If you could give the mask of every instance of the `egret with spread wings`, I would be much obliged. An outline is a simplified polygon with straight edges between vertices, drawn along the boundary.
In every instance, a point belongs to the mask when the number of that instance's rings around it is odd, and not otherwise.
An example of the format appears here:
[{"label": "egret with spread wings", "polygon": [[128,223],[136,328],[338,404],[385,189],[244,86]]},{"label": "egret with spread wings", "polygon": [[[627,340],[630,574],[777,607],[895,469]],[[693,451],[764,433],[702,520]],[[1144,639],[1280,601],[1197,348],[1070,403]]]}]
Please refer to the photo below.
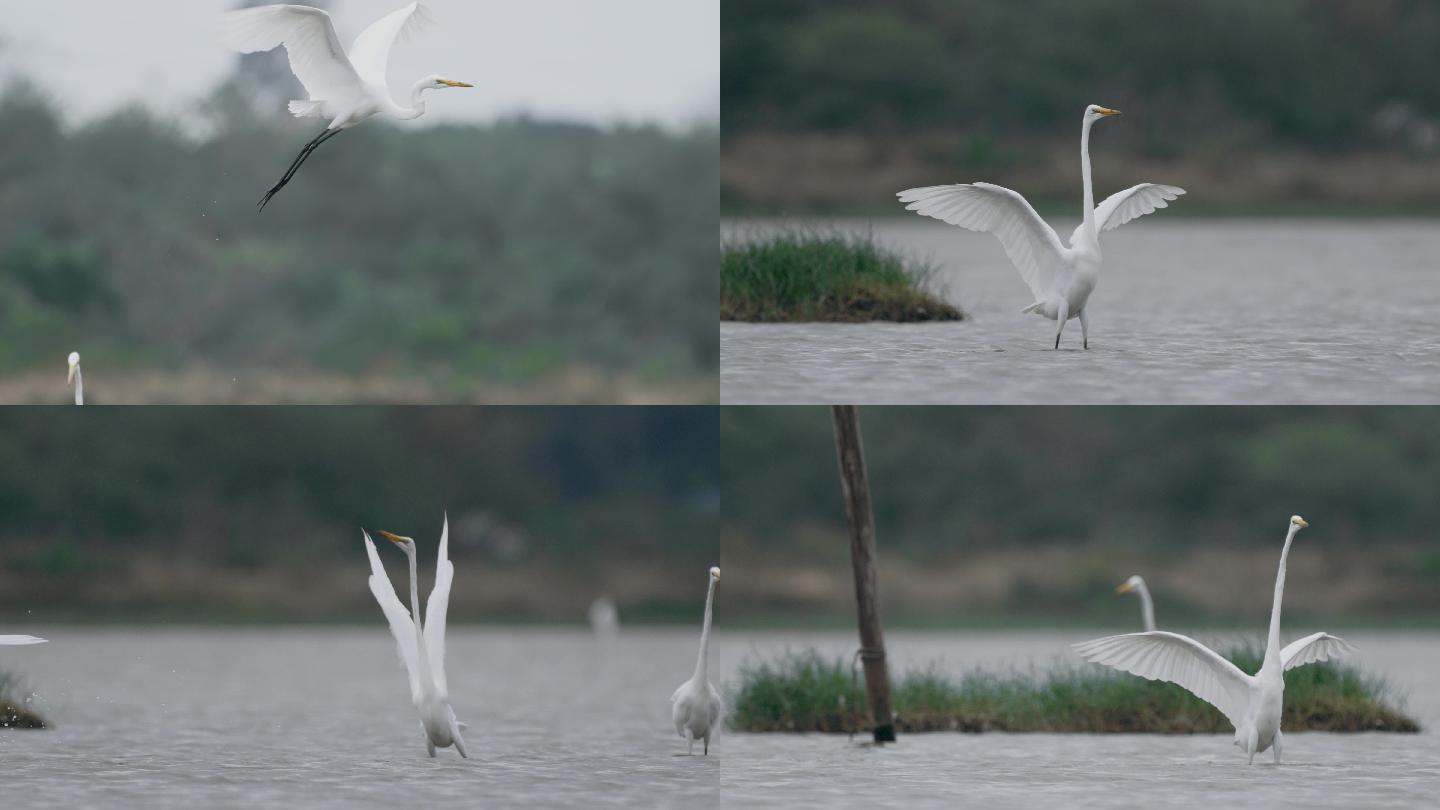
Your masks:
[{"label": "egret with spread wings", "polygon": [[370,589],[383,611],[397,644],[399,655],[409,678],[412,701],[419,713],[429,755],[435,758],[437,749],[453,745],[462,757],[468,757],[461,731],[467,726],[458,721],[449,701],[445,664],[446,617],[455,568],[448,558],[448,515],[440,538],[435,581],[422,624],[418,591],[416,551],[413,539],[382,531],[378,534],[403,549],[409,560],[411,609],[408,613],[398,598],[380,560],[375,546],[367,532],[363,532],[372,572],[368,581]]},{"label": "egret with spread wings", "polygon": [[1066,246],[1020,193],[989,183],[948,185],[914,188],[897,193],[909,210],[970,230],[995,234],[1033,295],[1033,302],[1022,311],[1056,321],[1055,349],[1059,348],[1061,334],[1068,319],[1079,318],[1084,348],[1088,349],[1087,303],[1098,282],[1102,259],[1098,235],[1165,206],[1186,192],[1178,187],[1144,183],[1114,194],[1097,208],[1094,203],[1089,146],[1091,126],[1102,118],[1120,115],[1118,111],[1091,104],[1084,113],[1081,143],[1083,186],[1083,220]]},{"label": "egret with spread wings", "polygon": [[1234,744],[1246,752],[1252,764],[1255,754],[1273,748],[1275,764],[1280,763],[1282,739],[1280,726],[1284,687],[1283,673],[1292,668],[1353,652],[1354,648],[1340,638],[1322,632],[1309,635],[1281,648],[1279,643],[1281,606],[1288,554],[1293,538],[1309,524],[1298,515],[1292,516],[1279,563],[1266,651],[1260,670],[1254,675],[1246,674],[1228,660],[1190,637],[1165,631],[1152,631],[1107,637],[1074,645],[1074,649],[1088,660],[1152,680],[1163,680],[1177,684],[1219,709],[1235,728]]},{"label": "egret with spread wings", "polygon": [[229,47],[243,53],[266,51],[285,45],[292,70],[309,95],[309,99],[290,101],[289,110],[295,117],[329,119],[328,127],[304,148],[281,179],[258,204],[261,210],[288,184],[311,154],[333,136],[383,112],[398,120],[413,120],[425,114],[425,91],[473,86],[432,74],[413,85],[409,107],[398,104],[390,96],[387,79],[389,54],[397,40],[423,18],[424,6],[417,0],[377,21],[359,35],[347,53],[342,46],[328,12],[304,5],[269,5],[232,12],[224,17],[223,34]]}]

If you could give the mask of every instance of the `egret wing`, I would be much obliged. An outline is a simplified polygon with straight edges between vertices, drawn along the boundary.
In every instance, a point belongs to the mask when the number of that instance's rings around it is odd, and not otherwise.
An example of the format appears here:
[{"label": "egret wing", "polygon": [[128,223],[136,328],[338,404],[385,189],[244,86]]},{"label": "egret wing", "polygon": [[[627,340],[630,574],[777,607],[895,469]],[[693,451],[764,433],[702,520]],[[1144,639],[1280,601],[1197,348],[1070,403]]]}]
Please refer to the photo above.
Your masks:
[{"label": "egret wing", "polygon": [[399,656],[407,672],[413,698],[417,700],[420,694],[418,672],[418,658],[415,628],[409,612],[399,600],[378,556],[375,546],[368,533],[362,530],[372,570],[367,584],[382,609],[397,644]]},{"label": "egret wing", "polygon": [[1193,639],[1168,631],[1150,631],[1107,637],[1073,645],[1074,649],[1087,660],[1153,680],[1162,680],[1177,684],[1219,709],[1238,729],[1248,708],[1251,677],[1240,670],[1232,663]]},{"label": "egret wing", "polygon": [[448,557],[448,513],[444,521],[438,552],[435,583],[427,603],[423,630],[428,656],[428,661],[440,698],[445,699],[449,693],[445,669],[445,640],[448,605],[454,572],[454,568]]},{"label": "egret wing", "polygon": [[0,646],[23,646],[47,643],[47,639],[26,635],[0,635]]},{"label": "egret wing", "polygon": [[969,230],[990,233],[999,239],[1007,254],[1038,301],[1049,296],[1064,265],[1066,249],[1055,232],[1035,211],[1024,197],[1013,190],[987,183],[976,183],[915,188],[897,193],[899,200],[907,204],[907,209]]},{"label": "egret wing", "polygon": [[313,100],[339,101],[352,95],[360,86],[360,78],[341,45],[329,14],[323,10],[301,5],[269,5],[231,12],[223,17],[222,36],[229,47],[245,54],[270,50],[283,44],[288,54],[292,71]]},{"label": "egret wing", "polygon": [[1102,232],[1114,229],[1134,219],[1167,207],[1169,203],[1187,192],[1183,189],[1173,186],[1143,183],[1112,195],[1096,207],[1095,217],[1098,231]]},{"label": "egret wing", "polygon": [[1323,632],[1319,632],[1294,641],[1281,650],[1281,659],[1284,670],[1312,663],[1321,662],[1356,652],[1355,648],[1341,638]]},{"label": "egret wing", "polygon": [[377,21],[359,35],[349,50],[349,59],[356,71],[366,83],[381,87],[388,86],[388,64],[390,52],[401,37],[412,30],[425,19],[423,5],[417,0]]}]

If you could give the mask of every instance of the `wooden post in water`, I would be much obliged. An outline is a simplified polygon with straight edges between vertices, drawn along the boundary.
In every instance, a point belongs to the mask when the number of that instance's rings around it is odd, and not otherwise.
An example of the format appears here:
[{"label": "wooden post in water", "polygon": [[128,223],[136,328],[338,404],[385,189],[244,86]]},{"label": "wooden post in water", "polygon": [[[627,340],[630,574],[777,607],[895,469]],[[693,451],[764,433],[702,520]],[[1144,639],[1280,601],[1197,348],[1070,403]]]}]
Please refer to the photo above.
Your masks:
[{"label": "wooden post in water", "polygon": [[875,534],[872,506],[856,406],[832,406],[832,412],[838,459],[850,535],[862,660],[865,674],[867,698],[873,723],[873,737],[876,744],[896,741],[891,700],[891,693],[878,605]]}]

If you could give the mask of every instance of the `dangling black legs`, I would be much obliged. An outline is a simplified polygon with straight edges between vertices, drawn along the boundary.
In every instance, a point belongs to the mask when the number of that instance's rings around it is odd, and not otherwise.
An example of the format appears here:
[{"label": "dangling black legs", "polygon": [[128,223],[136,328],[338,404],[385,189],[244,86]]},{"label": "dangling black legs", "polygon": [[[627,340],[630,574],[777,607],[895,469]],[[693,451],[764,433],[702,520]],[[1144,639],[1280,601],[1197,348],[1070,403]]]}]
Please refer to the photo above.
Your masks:
[{"label": "dangling black legs", "polygon": [[259,211],[263,211],[273,197],[291,181],[301,166],[318,147],[339,133],[342,130],[327,129],[306,145],[289,168],[282,179],[270,190],[258,204]]}]

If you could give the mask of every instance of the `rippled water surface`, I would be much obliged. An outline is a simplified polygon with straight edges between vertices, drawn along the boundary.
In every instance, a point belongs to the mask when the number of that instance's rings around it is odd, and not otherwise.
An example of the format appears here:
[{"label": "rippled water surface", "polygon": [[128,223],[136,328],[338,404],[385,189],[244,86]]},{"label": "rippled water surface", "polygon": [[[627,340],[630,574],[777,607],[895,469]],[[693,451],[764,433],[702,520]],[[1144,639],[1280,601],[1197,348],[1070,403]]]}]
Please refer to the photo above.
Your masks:
[{"label": "rippled water surface", "polygon": [[3,807],[265,807],[344,808],[367,807],[669,806],[717,807],[720,758],[686,757],[670,723],[668,696],[693,670],[698,632],[627,633],[608,643],[580,633],[451,629],[447,666],[453,705],[468,724],[469,761],[447,748],[429,760],[391,637],[385,632],[342,629],[166,632],[51,630],[52,644],[0,652],[0,665],[21,675],[40,695],[39,706],[56,726],[47,732],[0,732]]},{"label": "rippled water surface", "polygon": [[[939,265],[938,286],[973,318],[958,324],[721,324],[722,398],[727,403],[1141,403],[1440,403],[1440,225],[1431,222],[1362,220],[1222,221],[1168,219],[1160,212],[1104,235],[1105,267],[1090,304],[1091,351],[1082,351],[1078,320],[1068,323],[1060,352],[1053,352],[1054,322],[1019,314],[1033,299],[995,239],[924,219],[835,223],[841,228],[872,231],[879,241]],[[727,233],[763,233],[770,224],[760,223]],[[1076,223],[1054,222],[1066,238]]]},{"label": "rippled water surface", "polygon": [[[1360,662],[1369,671],[1382,674],[1409,697],[1405,705],[1427,730],[1419,735],[1287,733],[1283,765],[1274,767],[1268,752],[1249,766],[1227,736],[981,734],[939,733],[902,736],[898,744],[878,749],[840,735],[729,734],[723,741],[723,789],[727,806],[872,807],[876,806],[1053,807],[1326,807],[1431,807],[1440,785],[1440,738],[1434,733],[1440,714],[1440,635],[1341,633],[1361,649]],[[972,667],[1044,666],[1064,655],[1068,643],[1091,637],[1084,632],[1061,635],[1046,633],[891,634],[887,640],[893,673],[936,663],[956,673]],[[721,657],[732,681],[740,662],[808,646],[848,658],[857,644],[846,634],[768,633],[723,635]],[[1295,627],[1295,636],[1312,629]]]}]

